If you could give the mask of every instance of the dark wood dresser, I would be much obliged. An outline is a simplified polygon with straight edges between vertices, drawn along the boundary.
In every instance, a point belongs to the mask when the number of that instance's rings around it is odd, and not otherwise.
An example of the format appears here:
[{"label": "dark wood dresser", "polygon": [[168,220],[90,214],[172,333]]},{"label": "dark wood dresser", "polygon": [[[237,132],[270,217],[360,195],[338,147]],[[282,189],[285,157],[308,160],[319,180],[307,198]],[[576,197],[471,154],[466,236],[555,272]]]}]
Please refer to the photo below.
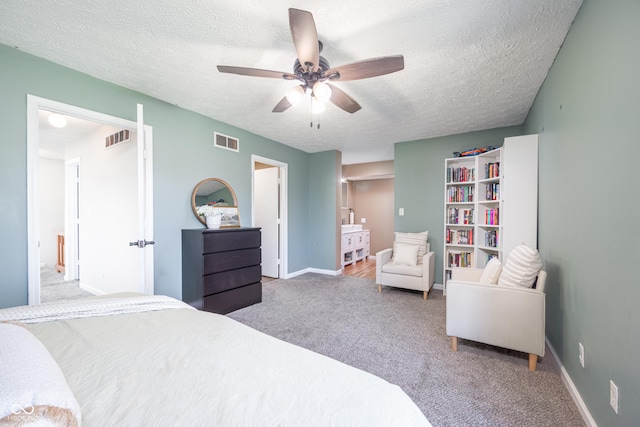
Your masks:
[{"label": "dark wood dresser", "polygon": [[222,229],[182,229],[182,300],[200,310],[223,314],[260,302],[262,298],[261,275],[261,228],[224,228]]}]

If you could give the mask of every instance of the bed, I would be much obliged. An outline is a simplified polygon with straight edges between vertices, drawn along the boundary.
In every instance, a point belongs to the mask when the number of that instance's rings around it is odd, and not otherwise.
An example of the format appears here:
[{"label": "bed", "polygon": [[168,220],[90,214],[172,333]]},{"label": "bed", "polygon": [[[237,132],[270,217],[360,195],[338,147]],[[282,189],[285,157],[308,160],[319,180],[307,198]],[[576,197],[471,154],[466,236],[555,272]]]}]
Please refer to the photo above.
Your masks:
[{"label": "bed", "polygon": [[198,426],[430,426],[429,422],[413,402],[399,387],[373,375],[313,352],[269,336],[224,316],[196,310],[180,301],[162,296],[115,295],[108,298],[95,298],[62,303],[0,309],[0,398],[0,425],[10,425],[18,420],[35,421],[51,416],[63,425],[106,426]]}]

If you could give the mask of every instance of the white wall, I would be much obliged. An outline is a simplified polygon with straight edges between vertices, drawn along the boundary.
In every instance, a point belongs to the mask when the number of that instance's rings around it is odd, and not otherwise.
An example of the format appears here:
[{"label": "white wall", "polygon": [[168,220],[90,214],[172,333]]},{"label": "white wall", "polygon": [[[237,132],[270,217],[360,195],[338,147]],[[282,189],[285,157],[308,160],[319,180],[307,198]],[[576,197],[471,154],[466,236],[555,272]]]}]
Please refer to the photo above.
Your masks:
[{"label": "white wall", "polygon": [[46,264],[47,267],[54,267],[57,262],[57,231],[64,230],[64,161],[45,158],[39,158],[39,193],[40,215],[39,223],[40,229],[40,262]]},{"label": "white wall", "polygon": [[80,278],[81,287],[97,294],[128,291],[138,291],[138,271],[139,249],[129,247],[128,242],[137,240],[137,167],[136,136],[134,131],[130,141],[105,149],[105,136],[118,130],[104,125],[97,131],[80,140],[67,145],[66,159],[80,158],[80,236],[79,240]]}]

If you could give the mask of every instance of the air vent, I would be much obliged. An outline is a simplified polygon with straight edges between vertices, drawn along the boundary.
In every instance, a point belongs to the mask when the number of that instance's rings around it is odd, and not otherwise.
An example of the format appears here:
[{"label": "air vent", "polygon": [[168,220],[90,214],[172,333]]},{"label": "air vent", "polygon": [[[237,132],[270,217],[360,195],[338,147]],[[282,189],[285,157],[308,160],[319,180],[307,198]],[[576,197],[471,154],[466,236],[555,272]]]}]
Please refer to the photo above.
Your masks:
[{"label": "air vent", "polygon": [[105,137],[105,149],[111,148],[116,145],[119,144],[130,141],[130,130],[121,130]]},{"label": "air vent", "polygon": [[216,132],[214,133],[215,139],[214,143],[216,147],[223,148],[234,151],[239,152],[239,139],[235,138],[222,134]]}]

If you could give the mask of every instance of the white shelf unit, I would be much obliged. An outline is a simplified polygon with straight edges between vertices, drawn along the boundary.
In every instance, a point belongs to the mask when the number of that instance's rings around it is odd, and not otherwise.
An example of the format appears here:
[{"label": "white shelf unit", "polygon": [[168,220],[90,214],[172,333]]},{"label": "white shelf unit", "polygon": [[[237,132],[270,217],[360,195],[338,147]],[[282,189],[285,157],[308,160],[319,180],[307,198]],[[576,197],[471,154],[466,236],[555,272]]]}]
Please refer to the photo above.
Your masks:
[{"label": "white shelf unit", "polygon": [[538,139],[536,134],[527,136],[506,138],[502,147],[476,156],[445,159],[443,281],[444,294],[453,267],[483,268],[492,257],[498,257],[502,262],[514,246],[523,243],[537,249],[537,195]]}]

